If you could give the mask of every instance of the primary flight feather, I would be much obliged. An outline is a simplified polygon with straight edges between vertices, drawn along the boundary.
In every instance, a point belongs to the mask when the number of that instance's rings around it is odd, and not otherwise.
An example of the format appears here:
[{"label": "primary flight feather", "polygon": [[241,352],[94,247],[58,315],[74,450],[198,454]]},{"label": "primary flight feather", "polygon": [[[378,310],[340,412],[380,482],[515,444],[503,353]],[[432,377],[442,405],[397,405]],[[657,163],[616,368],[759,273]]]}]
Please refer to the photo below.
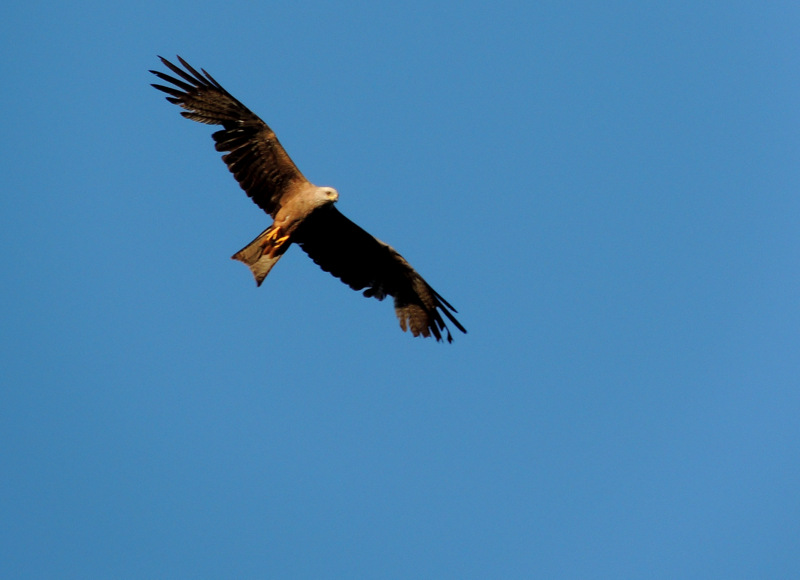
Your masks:
[{"label": "primary flight feather", "polygon": [[249,244],[232,257],[248,265],[259,286],[271,269],[292,243],[296,243],[322,268],[365,296],[380,299],[392,296],[401,328],[417,336],[433,336],[440,342],[444,332],[449,343],[453,340],[442,314],[460,331],[467,332],[452,314],[457,311],[429,285],[395,249],[372,236],[339,212],[333,205],[338,200],[338,192],[330,187],[316,187],[305,178],[289,157],[268,125],[229,93],[203,69],[199,72],[178,56],[180,67],[159,56],[163,63],[176,77],[159,71],[149,71],[172,86],[152,85],[167,94],[167,100],[185,109],[181,115],[195,121],[224,127],[212,135],[217,151],[226,153],[221,157],[246,194],[273,219],[273,223]]}]

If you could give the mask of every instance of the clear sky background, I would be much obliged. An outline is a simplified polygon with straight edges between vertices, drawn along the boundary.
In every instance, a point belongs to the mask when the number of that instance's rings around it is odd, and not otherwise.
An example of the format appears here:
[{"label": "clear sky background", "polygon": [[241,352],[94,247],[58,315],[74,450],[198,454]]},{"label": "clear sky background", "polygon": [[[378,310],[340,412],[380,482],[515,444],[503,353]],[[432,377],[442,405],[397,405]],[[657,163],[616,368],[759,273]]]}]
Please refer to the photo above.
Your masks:
[{"label": "clear sky background", "polygon": [[[19,578],[800,578],[800,24],[798,2],[257,2],[191,2],[6,2],[0,12],[4,155],[0,161],[0,240],[3,250],[0,296],[0,576]],[[390,302],[367,300],[315,266],[299,248],[291,249],[259,289],[233,254],[270,223],[240,190],[213,149],[210,127],[186,121],[150,84],[158,55],[181,55],[206,70],[272,126],[297,164],[311,181],[339,189],[341,212],[398,249],[458,311],[469,332],[447,345],[401,333]]]}]

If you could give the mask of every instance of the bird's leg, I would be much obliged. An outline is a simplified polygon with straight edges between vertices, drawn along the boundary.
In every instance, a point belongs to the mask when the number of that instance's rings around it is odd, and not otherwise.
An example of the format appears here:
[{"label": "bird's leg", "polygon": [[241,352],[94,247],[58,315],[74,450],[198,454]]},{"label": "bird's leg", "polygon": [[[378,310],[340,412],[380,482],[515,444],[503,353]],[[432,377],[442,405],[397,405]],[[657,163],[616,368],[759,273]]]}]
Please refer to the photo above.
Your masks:
[{"label": "bird's leg", "polygon": [[272,242],[272,247],[276,249],[283,245],[289,238],[289,235],[285,235],[281,236],[281,231],[280,227],[276,226],[275,228],[270,230],[264,239],[264,247],[266,248],[267,242]]}]

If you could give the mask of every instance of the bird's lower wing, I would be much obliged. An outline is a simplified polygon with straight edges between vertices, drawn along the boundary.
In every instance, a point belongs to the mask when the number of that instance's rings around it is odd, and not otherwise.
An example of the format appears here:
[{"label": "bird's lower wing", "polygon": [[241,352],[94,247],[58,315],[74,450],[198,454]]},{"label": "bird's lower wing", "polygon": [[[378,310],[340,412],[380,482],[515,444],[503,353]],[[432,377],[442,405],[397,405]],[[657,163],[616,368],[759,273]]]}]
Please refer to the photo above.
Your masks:
[{"label": "bird's lower wing", "polygon": [[298,228],[292,238],[322,269],[330,273],[355,290],[364,290],[363,295],[381,300],[388,295],[394,298],[395,310],[403,330],[410,330],[414,336],[433,336],[438,340],[442,340],[442,332],[446,333],[447,341],[453,340],[442,316],[442,312],[457,329],[467,332],[452,314],[457,311],[435,291],[410,265],[396,250],[372,236],[339,212],[331,204],[315,211]]}]

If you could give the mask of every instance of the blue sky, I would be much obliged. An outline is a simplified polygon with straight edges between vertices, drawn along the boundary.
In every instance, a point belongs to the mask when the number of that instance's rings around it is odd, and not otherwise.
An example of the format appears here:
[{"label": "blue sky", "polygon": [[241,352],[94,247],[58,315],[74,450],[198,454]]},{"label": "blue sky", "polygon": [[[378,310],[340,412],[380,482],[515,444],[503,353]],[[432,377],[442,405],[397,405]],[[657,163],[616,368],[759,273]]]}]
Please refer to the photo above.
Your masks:
[{"label": "blue sky", "polygon": [[[0,11],[5,151],[1,161],[0,239],[3,243],[0,438],[0,567],[8,578],[787,578],[800,576],[800,136],[797,3],[741,2],[198,2],[7,3]],[[237,187],[212,147],[211,128],[187,121],[149,85],[157,55],[181,55],[208,72],[271,125],[298,166],[313,182],[338,188],[340,211],[399,250],[458,311],[469,333],[448,346],[400,332],[390,303],[363,299],[292,248],[259,289],[244,266],[228,258],[270,223]]]}]

